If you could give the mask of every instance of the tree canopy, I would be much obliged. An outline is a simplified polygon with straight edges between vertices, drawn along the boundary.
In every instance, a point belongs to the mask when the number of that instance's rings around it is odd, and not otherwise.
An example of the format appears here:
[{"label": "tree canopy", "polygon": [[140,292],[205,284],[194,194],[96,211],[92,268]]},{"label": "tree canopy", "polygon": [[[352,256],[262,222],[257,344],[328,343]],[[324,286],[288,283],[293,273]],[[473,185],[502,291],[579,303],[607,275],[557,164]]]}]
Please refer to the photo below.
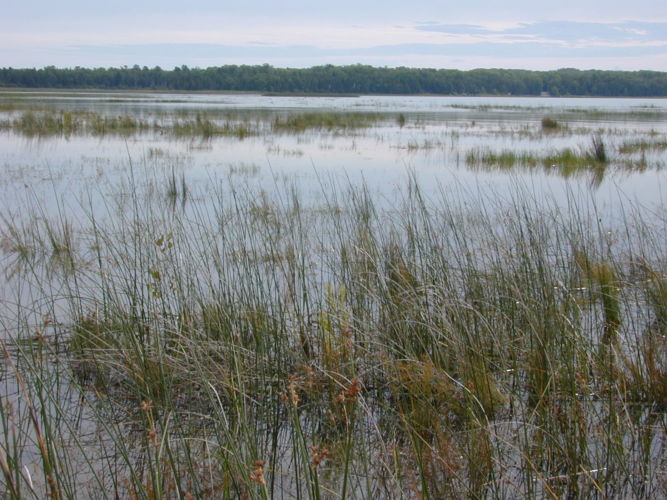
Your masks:
[{"label": "tree canopy", "polygon": [[290,93],[395,94],[484,95],[523,95],[586,96],[667,97],[667,73],[651,71],[614,71],[563,69],[552,71],[539,71],[500,69],[478,69],[466,71],[447,69],[374,67],[366,65],[335,66],[329,65],[301,69],[287,68],[276,68],[269,65],[232,65],[204,68],[176,67],[172,70],[136,66],[131,67],[109,68],[57,68],[51,65],[40,69],[0,68],[0,86],[10,88],[134,89],[204,91],[244,91]]}]

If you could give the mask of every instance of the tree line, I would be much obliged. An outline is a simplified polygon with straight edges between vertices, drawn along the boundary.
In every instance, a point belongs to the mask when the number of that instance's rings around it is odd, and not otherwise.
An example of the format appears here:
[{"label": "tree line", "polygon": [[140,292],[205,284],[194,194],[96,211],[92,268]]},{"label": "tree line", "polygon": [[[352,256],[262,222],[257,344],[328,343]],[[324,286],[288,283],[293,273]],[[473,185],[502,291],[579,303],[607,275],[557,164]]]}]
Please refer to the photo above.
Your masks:
[{"label": "tree line", "polygon": [[656,97],[667,97],[667,73],[651,71],[616,71],[561,69],[552,71],[538,71],[503,69],[478,69],[466,71],[449,69],[392,68],[363,65],[336,66],[327,65],[301,69],[275,67],[266,65],[229,65],[205,68],[176,67],[170,70],[137,66],[114,68],[58,68],[50,66],[39,69],[0,68],[0,87],[12,88],[144,89],[157,90],[220,91],[245,91],[287,93],[376,94],[501,95],[597,96]]}]

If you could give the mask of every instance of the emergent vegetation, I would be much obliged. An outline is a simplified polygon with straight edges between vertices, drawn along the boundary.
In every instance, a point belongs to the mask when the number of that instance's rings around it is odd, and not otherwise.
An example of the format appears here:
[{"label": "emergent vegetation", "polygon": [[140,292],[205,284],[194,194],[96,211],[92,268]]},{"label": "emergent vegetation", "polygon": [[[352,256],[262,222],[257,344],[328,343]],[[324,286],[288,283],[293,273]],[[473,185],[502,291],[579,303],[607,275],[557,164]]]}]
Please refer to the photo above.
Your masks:
[{"label": "emergent vegetation", "polygon": [[28,137],[85,135],[103,136],[108,135],[129,135],[144,132],[151,132],[179,137],[196,136],[207,138],[218,136],[230,136],[242,139],[249,136],[257,135],[261,132],[274,133],[299,133],[308,130],[341,131],[370,127],[382,118],[382,114],[372,113],[357,113],[313,112],[280,116],[269,122],[222,116],[218,119],[199,113],[188,115],[157,118],[146,120],[130,114],[116,115],[106,115],[94,112],[46,111],[31,111],[23,111],[17,118],[0,121],[0,130],[10,130]]},{"label": "emergent vegetation", "polygon": [[[415,498],[664,498],[667,494],[667,247],[665,212],[642,216],[629,205],[614,224],[602,223],[595,207],[573,197],[565,210],[517,193],[512,202],[478,200],[474,210],[447,194],[429,201],[415,182],[405,188],[401,200],[385,209],[364,187],[326,186],[312,208],[292,186],[273,195],[234,184],[224,193],[193,193],[172,174],[161,197],[138,186],[123,187],[111,219],[89,215],[88,221],[45,218],[39,206],[25,207],[20,217],[6,219],[3,248],[15,261],[21,282],[42,294],[18,299],[20,313],[2,318],[5,393],[0,412],[0,484],[10,498]],[[165,210],[166,198],[183,196],[183,209]]]}]

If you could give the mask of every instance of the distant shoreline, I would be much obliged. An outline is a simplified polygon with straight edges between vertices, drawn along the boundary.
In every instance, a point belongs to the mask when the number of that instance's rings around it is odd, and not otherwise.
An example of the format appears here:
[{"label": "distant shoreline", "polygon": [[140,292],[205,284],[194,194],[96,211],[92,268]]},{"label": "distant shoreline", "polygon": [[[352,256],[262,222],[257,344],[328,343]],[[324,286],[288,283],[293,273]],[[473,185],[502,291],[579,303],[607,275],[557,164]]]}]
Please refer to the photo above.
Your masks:
[{"label": "distant shoreline", "polygon": [[270,96],[349,97],[364,95],[403,95],[547,97],[637,97],[654,98],[667,97],[667,73],[652,71],[612,71],[563,69],[551,71],[538,71],[503,69],[456,70],[424,68],[391,68],[356,65],[348,66],[319,66],[301,69],[277,68],[268,65],[254,66],[229,66],[202,68],[182,66],[167,71],[159,67],[83,68],[0,68],[0,87],[15,90],[60,90],[146,92],[189,92],[242,94],[252,93]]},{"label": "distant shoreline", "polygon": [[461,94],[434,94],[430,93],[412,94],[399,94],[379,93],[375,94],[319,93],[274,93],[254,91],[201,90],[149,89],[134,88],[128,89],[80,88],[75,87],[69,88],[60,88],[0,87],[0,96],[13,93],[20,94],[47,94],[51,96],[59,94],[68,95],[78,95],[89,94],[93,95],[116,94],[157,94],[180,95],[190,94],[199,95],[252,95],[266,97],[302,97],[325,98],[358,98],[366,96],[387,97],[437,97],[460,98],[505,98],[510,99],[514,98],[531,99],[558,99],[562,98],[577,99],[667,99],[667,96],[628,96],[572,95],[549,96],[531,95],[513,95],[479,94],[475,95]]}]

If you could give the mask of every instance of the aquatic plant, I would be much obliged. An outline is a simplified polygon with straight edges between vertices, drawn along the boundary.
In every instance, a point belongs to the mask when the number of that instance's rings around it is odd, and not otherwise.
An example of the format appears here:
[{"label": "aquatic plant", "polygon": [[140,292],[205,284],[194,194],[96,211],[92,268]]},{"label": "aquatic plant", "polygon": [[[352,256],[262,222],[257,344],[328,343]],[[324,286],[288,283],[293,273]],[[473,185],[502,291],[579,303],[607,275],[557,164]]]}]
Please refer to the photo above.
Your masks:
[{"label": "aquatic plant", "polygon": [[272,124],[273,131],[292,132],[302,132],[309,129],[322,129],[331,131],[364,128],[371,126],[381,119],[381,115],[374,113],[340,113],[309,112],[305,113],[292,113],[284,117],[277,117]]},{"label": "aquatic plant", "polygon": [[599,163],[604,164],[608,162],[608,159],[604,142],[600,134],[592,137],[592,146],[590,156],[590,158]]},{"label": "aquatic plant", "polygon": [[[332,490],[354,498],[404,496],[529,498],[600,495],[651,498],[664,496],[665,444],[664,281],[664,228],[647,214],[628,210],[618,230],[601,226],[594,207],[573,200],[567,211],[519,191],[511,201],[481,198],[470,208],[447,193],[431,200],[413,179],[389,207],[362,186],[326,184],[314,206],[290,185],[270,193],[258,191],[231,177],[229,191],[191,192],[182,211],[164,211],[164,194],[150,199],[151,186],[127,183],[118,186],[122,209],[109,220],[92,214],[75,226],[65,215],[34,227],[30,245],[43,246],[46,253],[66,244],[77,264],[64,273],[42,274],[40,261],[26,259],[21,277],[36,286],[30,302],[19,302],[17,317],[3,316],[4,379],[21,393],[20,400],[5,391],[0,412],[0,483],[13,496],[185,498],[298,496],[324,499]],[[163,183],[178,197],[185,196],[174,170]]]},{"label": "aquatic plant", "polygon": [[542,130],[548,131],[552,131],[557,129],[561,126],[560,125],[557,120],[554,119],[550,117],[544,117],[541,121],[541,126]]}]

